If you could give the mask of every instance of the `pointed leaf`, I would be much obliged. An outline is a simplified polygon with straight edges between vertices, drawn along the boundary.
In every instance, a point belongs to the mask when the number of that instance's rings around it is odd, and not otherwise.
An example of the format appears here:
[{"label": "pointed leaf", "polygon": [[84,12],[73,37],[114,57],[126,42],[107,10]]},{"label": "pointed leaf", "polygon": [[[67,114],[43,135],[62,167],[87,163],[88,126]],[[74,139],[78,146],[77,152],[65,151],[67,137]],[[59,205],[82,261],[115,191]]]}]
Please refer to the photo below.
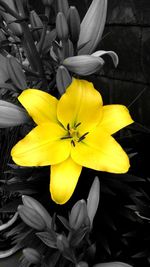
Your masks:
[{"label": "pointed leaf", "polygon": [[40,238],[38,239],[42,239],[40,240],[49,247],[53,248],[57,248],[56,243],[56,234],[52,231],[49,230],[49,232],[40,232],[35,234]]}]

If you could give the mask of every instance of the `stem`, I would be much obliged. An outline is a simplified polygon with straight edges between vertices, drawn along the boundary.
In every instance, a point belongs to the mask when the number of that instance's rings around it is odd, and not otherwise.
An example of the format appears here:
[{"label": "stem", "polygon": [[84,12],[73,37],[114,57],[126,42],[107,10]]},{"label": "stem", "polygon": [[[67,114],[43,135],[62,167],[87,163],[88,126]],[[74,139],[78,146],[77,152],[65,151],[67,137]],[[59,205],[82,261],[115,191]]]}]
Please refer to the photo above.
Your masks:
[{"label": "stem", "polygon": [[44,77],[44,72],[42,64],[39,53],[38,52],[34,42],[30,31],[28,27],[28,26],[24,20],[23,22],[22,20],[21,25],[23,29],[24,34],[24,38],[26,41],[26,43],[32,53],[34,59],[35,59],[37,67],[38,72],[40,73],[41,77]]}]

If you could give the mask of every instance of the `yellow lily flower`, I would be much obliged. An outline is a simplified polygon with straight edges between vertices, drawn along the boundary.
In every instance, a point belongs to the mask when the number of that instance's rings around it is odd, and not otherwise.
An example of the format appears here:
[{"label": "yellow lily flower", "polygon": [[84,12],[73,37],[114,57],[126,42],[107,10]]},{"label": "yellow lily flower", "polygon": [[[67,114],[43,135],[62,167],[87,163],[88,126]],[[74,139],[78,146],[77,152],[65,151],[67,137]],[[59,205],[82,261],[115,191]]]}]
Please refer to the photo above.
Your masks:
[{"label": "yellow lily flower", "polygon": [[126,126],[132,123],[133,121],[126,107],[122,105],[107,105],[103,106],[101,94],[93,87],[93,84],[84,80],[73,79],[73,81],[59,100],[45,92],[35,89],[28,89],[22,92],[18,99],[28,112],[37,125],[33,130],[14,146],[11,152],[12,157],[15,163],[22,166],[42,166],[51,165],[50,190],[52,199],[57,203],[62,204],[68,201],[74,191],[83,166],[92,169],[115,173],[124,173],[128,171],[129,167],[129,160],[127,155],[111,135]]}]

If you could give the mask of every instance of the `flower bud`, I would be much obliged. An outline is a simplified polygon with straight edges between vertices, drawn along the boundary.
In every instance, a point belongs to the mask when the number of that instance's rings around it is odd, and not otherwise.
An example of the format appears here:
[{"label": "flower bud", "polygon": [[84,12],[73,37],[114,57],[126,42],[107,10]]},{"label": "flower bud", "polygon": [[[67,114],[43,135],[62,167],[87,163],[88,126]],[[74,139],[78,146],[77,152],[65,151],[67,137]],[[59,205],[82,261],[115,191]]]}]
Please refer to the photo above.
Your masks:
[{"label": "flower bud", "polygon": [[63,13],[61,12],[60,11],[57,15],[56,20],[56,29],[57,35],[59,39],[59,40],[63,41],[67,41],[68,39],[68,28],[67,21]]},{"label": "flower bud", "polygon": [[57,2],[58,12],[62,12],[64,15],[66,19],[67,19],[69,7],[68,0],[57,0]]},{"label": "flower bud", "polygon": [[100,70],[104,63],[104,60],[101,58],[88,55],[80,55],[82,56],[78,56],[70,57],[66,58],[63,62],[63,65],[70,71],[77,74],[84,76],[92,74]]},{"label": "flower bud", "polygon": [[68,57],[70,57],[74,56],[74,49],[73,44],[69,39],[68,42]]},{"label": "flower bud", "polygon": [[110,262],[108,263],[102,263],[94,265],[93,267],[132,267],[132,266],[122,262]]},{"label": "flower bud", "polygon": [[56,80],[57,88],[61,96],[64,92],[65,93],[67,87],[71,84],[72,80],[70,75],[68,71],[64,66],[60,66],[57,71],[56,78]]},{"label": "flower bud", "polygon": [[99,204],[100,188],[100,183],[98,177],[95,177],[95,178],[90,189],[87,201],[87,208],[88,216],[90,220],[91,225],[92,227],[94,217],[95,217],[96,212]]},{"label": "flower bud", "polygon": [[21,124],[26,123],[29,119],[28,115],[27,114],[22,108],[18,107],[18,106],[6,101],[2,100],[0,100],[0,128],[3,128],[17,126]]},{"label": "flower bud", "polygon": [[[39,41],[42,33],[43,24],[38,14],[33,10],[30,12],[30,21],[32,29],[33,30],[32,35],[34,39],[34,40]],[[40,28],[42,29],[39,29]]]},{"label": "flower bud", "polygon": [[68,22],[70,35],[70,39],[75,45],[78,41],[80,32],[80,17],[77,9],[75,8],[77,7],[71,6],[69,9],[68,18]]},{"label": "flower bud", "polygon": [[41,260],[41,256],[38,251],[32,248],[25,248],[27,249],[23,249],[23,252],[22,250],[24,256],[28,261],[28,262],[32,264],[36,264],[40,263]]},{"label": "flower bud", "polygon": [[86,204],[84,200],[80,200],[75,203],[75,204],[72,208],[69,218],[69,224],[72,229],[76,230],[80,228],[83,224],[85,220],[85,213],[84,209],[86,208]]},{"label": "flower bud", "polygon": [[0,82],[1,84],[6,82],[9,78],[9,75],[7,69],[7,65],[6,61],[7,63],[7,58],[0,54],[0,64],[1,62],[0,67]]},{"label": "flower bud", "polygon": [[20,89],[23,90],[27,88],[26,78],[24,73],[19,63],[16,59],[17,58],[15,58],[11,56],[12,57],[8,57],[6,63],[7,63],[7,67],[8,73],[15,86]]},{"label": "flower bud", "polygon": [[[45,54],[52,48],[52,44],[56,37],[56,30],[54,29],[51,31],[48,30],[46,33],[44,42],[42,48],[42,53]],[[37,45],[37,49],[39,50],[39,42]]]},{"label": "flower bud", "polygon": [[47,211],[42,204],[35,199],[29,196],[22,196],[22,200],[24,205],[27,207],[31,208],[37,212],[43,219],[45,222],[45,223],[49,229],[51,229],[51,225],[52,219],[48,212]]},{"label": "flower bud", "polygon": [[22,220],[29,226],[35,229],[40,231],[45,229],[46,227],[45,221],[43,219],[40,214],[39,214],[33,209],[23,205],[19,205],[18,208],[18,212]]},{"label": "flower bud", "polygon": [[95,49],[99,42],[100,42],[101,38],[104,28],[106,19],[107,9],[107,0],[93,0],[86,14],[81,23],[81,29],[78,44],[79,51],[78,53],[79,55],[86,54],[91,54]]},{"label": "flower bud", "polygon": [[57,239],[57,247],[60,251],[64,251],[65,249],[69,248],[69,244],[67,239],[64,235],[60,234],[58,234]]},{"label": "flower bud", "polygon": [[51,6],[51,5],[53,1],[54,0],[42,0],[43,5],[46,6]]}]

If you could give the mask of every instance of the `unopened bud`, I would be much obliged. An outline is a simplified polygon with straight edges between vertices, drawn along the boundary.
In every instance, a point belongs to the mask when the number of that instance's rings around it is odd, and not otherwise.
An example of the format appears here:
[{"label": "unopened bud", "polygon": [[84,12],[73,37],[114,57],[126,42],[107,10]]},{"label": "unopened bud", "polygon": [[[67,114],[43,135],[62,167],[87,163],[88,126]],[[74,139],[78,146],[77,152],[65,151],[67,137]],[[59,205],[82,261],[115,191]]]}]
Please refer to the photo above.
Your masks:
[{"label": "unopened bud", "polygon": [[23,252],[22,250],[24,256],[28,261],[28,262],[32,264],[36,264],[40,263],[41,260],[41,256],[38,251],[32,248],[25,248],[27,249],[23,249]]},{"label": "unopened bud", "polygon": [[29,119],[29,117],[25,111],[21,108],[16,105],[6,101],[2,100],[0,100],[0,128],[3,128],[17,126],[21,124],[26,123]]},{"label": "unopened bud", "polygon": [[70,57],[66,58],[63,62],[63,64],[68,70],[72,72],[80,75],[85,76],[95,73],[102,68],[103,64],[104,64],[104,60],[101,58],[88,55],[80,55],[82,56],[78,56]]},{"label": "unopened bud", "polygon": [[10,56],[12,57],[8,57],[6,63],[7,63],[7,67],[8,73],[15,86],[20,89],[23,90],[27,88],[26,78],[24,73],[19,63],[16,59],[17,58]]},{"label": "unopened bud", "polygon": [[[56,37],[56,30],[54,29],[51,31],[48,30],[46,33],[44,42],[42,48],[42,53],[46,53],[52,48],[52,44]],[[39,42],[37,45],[37,49],[39,50]]]},{"label": "unopened bud", "polygon": [[48,212],[47,211],[42,204],[35,199],[29,196],[22,196],[22,200],[24,205],[27,207],[34,209],[43,219],[45,222],[45,223],[49,229],[51,229],[51,225],[52,219]]},{"label": "unopened bud", "polygon": [[95,178],[90,189],[87,201],[87,208],[88,216],[90,220],[90,221],[92,227],[94,217],[95,217],[96,212],[99,204],[100,190],[100,183],[98,177],[95,177]]},{"label": "unopened bud", "polygon": [[0,82],[1,84],[6,82],[9,78],[9,75],[7,69],[7,58],[1,54],[0,55],[0,64],[1,62],[0,67]]},{"label": "unopened bud", "polygon": [[17,1],[19,0],[14,0],[14,3],[16,8],[16,12],[23,18],[25,18],[25,12],[24,7],[25,9],[27,5],[26,1],[28,0],[23,0]]},{"label": "unopened bud", "polygon": [[39,41],[42,33],[43,24],[38,14],[33,10],[30,12],[30,21],[33,32],[32,31],[33,38],[37,41]]},{"label": "unopened bud", "polygon": [[93,0],[83,19],[81,23],[81,29],[78,44],[79,51],[78,54],[80,55],[87,54],[91,54],[95,49],[99,42],[100,42],[104,28],[106,20],[107,8],[107,0]]},{"label": "unopened bud", "polygon": [[0,29],[0,42],[7,40],[6,39],[6,37],[3,31],[3,30]]},{"label": "unopened bud", "polygon": [[76,44],[78,42],[80,31],[80,17],[77,9],[75,8],[77,7],[71,6],[69,9],[68,17],[68,21],[70,36],[71,41]]},{"label": "unopened bud", "polygon": [[67,239],[64,235],[60,234],[57,236],[57,248],[61,251],[63,251],[67,249],[68,247],[69,249],[69,244]]},{"label": "unopened bud", "polygon": [[57,2],[58,12],[62,12],[65,16],[66,20],[67,19],[69,7],[68,0],[57,0]]},{"label": "unopened bud", "polygon": [[51,6],[51,5],[53,2],[53,0],[42,0],[43,5],[46,6]]},{"label": "unopened bud", "polygon": [[72,80],[70,75],[68,71],[64,66],[60,66],[57,71],[56,78],[56,82],[58,90],[61,96],[66,91],[67,87],[71,84]]},{"label": "unopened bud", "polygon": [[68,29],[67,21],[63,13],[61,12],[60,11],[57,15],[56,20],[56,29],[57,35],[59,39],[59,40],[63,41],[67,41],[68,39],[69,32]]},{"label": "unopened bud", "polygon": [[86,204],[84,200],[80,200],[75,203],[75,204],[72,208],[69,218],[69,223],[71,228],[75,230],[79,229],[83,224],[85,220],[85,214],[86,214],[84,210],[86,208]]},{"label": "unopened bud", "polygon": [[29,226],[37,230],[41,230],[40,231],[45,229],[46,227],[45,221],[43,219],[40,214],[39,214],[33,209],[23,205],[19,205],[18,208],[18,212],[22,220]]}]

